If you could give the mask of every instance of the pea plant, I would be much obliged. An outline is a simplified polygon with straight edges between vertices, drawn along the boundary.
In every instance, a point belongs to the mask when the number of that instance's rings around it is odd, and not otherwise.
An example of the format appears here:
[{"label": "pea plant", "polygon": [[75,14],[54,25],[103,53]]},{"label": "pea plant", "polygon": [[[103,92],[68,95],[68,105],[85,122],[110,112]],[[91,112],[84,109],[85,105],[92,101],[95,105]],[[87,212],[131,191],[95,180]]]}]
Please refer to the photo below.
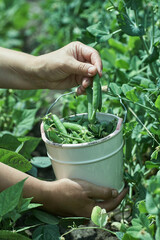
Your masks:
[{"label": "pea plant", "polygon": [[[160,40],[160,3],[156,0],[134,0],[98,1],[94,3],[90,0],[84,1],[71,0],[65,1],[38,1],[38,4],[22,0],[18,1],[0,0],[0,22],[1,36],[0,40],[1,46],[26,51],[35,55],[56,49],[74,40],[79,40],[97,49],[101,56],[103,64],[103,75],[101,79],[102,95],[93,93],[94,89],[99,89],[98,84],[94,82],[93,87],[86,90],[88,96],[79,96],[76,100],[70,95],[65,96],[59,113],[65,120],[67,135],[65,140],[66,133],[57,134],[59,140],[68,143],[78,143],[90,141],[114,130],[115,122],[107,126],[103,126],[95,121],[95,112],[98,111],[115,114],[125,119],[123,127],[124,131],[124,178],[129,187],[129,194],[123,202],[121,207],[129,206],[131,210],[131,220],[121,222],[119,231],[113,231],[108,227],[109,215],[104,210],[97,207],[93,209],[91,220],[95,224],[94,228],[109,232],[120,240],[133,240],[137,239],[148,240],[159,240],[160,232],[160,193],[159,189],[160,183],[160,76],[160,62],[159,58]],[[31,173],[34,167],[39,168],[50,166],[49,159],[45,159],[46,166],[41,158],[32,158],[32,154],[41,140],[32,136],[33,128],[43,115],[40,111],[42,107],[47,108],[49,104],[41,99],[47,98],[43,91],[21,91],[0,89],[0,161],[25,172]],[[84,223],[85,218],[59,218],[38,209],[39,205],[32,204],[30,199],[23,199],[21,194],[25,180],[0,193],[0,238],[5,239],[66,239],[68,234],[78,229],[86,230],[86,226],[78,226]],[[48,139],[56,141],[50,129],[56,129],[56,123],[55,116],[48,115],[49,126],[47,128]],[[72,120],[67,116],[87,113],[88,110],[89,119],[74,118]],[[64,233],[60,233],[60,226],[71,227]],[[67,126],[74,126],[74,136]],[[41,31],[37,28],[41,23]],[[59,125],[56,133],[60,132]],[[91,128],[86,129],[85,124]]]},{"label": "pea plant", "polygon": [[[124,134],[125,144],[124,149],[125,179],[129,186],[129,191],[128,204],[131,206],[133,219],[130,226],[123,226],[122,229],[125,233],[121,239],[159,239],[159,215],[158,211],[159,207],[158,202],[155,197],[158,192],[159,180],[160,158],[160,90],[160,84],[159,73],[160,69],[159,52],[160,40],[159,36],[160,32],[159,24],[160,6],[157,1],[125,1],[108,1],[105,6],[107,10],[106,14],[112,16],[109,22],[99,22],[88,27],[86,31],[86,37],[89,33],[89,44],[96,47],[101,55],[103,63],[103,70],[102,85],[107,87],[102,96],[102,111],[117,114],[122,117],[127,116],[124,125]],[[78,113],[80,108],[85,110],[86,103],[83,107],[80,101],[78,106],[72,102],[66,104],[71,107],[67,110]],[[153,215],[151,208],[157,208]],[[70,97],[66,97],[68,102]],[[64,110],[61,113],[66,114]],[[156,198],[159,199],[159,193]]]}]

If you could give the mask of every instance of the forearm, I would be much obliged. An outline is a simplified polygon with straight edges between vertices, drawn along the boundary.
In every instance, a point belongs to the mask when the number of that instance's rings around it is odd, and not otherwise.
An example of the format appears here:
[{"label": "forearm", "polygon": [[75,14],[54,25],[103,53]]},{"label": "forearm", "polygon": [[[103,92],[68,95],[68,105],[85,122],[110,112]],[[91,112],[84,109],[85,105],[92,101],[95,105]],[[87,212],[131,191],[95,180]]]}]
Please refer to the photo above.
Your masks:
[{"label": "forearm", "polygon": [[27,178],[27,179],[24,184],[23,193],[23,197],[33,197],[33,201],[39,203],[43,203],[43,194],[44,196],[43,189],[43,181],[40,180],[18,170],[8,166],[2,163],[0,163],[0,192],[11,186],[24,179]]},{"label": "forearm", "polygon": [[36,60],[37,57],[21,52],[16,51],[3,48],[0,47],[0,88],[24,89],[35,89],[39,87],[39,81],[33,69],[35,64]]}]

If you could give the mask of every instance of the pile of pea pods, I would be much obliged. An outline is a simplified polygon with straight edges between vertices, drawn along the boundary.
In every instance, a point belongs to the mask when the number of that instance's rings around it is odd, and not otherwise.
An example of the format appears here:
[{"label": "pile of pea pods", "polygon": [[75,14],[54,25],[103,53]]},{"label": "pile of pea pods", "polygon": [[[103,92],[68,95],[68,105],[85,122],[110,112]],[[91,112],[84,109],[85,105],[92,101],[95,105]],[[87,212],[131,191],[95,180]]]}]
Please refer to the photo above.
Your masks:
[{"label": "pile of pea pods", "polygon": [[64,118],[63,121],[56,115],[51,113],[47,114],[43,119],[44,127],[45,132],[48,139],[53,142],[61,144],[76,144],[90,142],[97,140],[101,138],[105,137],[115,130],[117,123],[117,119],[109,122],[103,121],[100,122],[96,117],[96,112],[101,111],[102,103],[102,93],[100,79],[98,73],[94,78],[93,83],[93,87],[89,86],[86,90],[87,97],[88,103],[88,114],[82,114]]}]

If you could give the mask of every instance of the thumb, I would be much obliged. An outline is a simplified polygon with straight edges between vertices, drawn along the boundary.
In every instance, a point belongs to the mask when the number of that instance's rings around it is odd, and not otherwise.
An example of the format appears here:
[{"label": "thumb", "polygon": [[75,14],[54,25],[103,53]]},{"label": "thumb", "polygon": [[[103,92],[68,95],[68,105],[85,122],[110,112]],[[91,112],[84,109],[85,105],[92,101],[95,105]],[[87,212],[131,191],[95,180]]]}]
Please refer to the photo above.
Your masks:
[{"label": "thumb", "polygon": [[81,62],[75,59],[74,59],[72,63],[71,69],[72,73],[78,74],[79,75],[92,77],[93,76],[97,73],[97,69],[96,66],[92,65],[92,64]]}]

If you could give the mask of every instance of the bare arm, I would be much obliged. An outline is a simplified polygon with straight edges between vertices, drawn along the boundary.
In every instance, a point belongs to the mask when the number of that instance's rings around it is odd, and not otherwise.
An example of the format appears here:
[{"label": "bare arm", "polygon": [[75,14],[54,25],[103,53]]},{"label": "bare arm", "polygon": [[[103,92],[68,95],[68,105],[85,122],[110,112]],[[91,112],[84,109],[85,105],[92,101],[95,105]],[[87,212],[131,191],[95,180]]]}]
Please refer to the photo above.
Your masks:
[{"label": "bare arm", "polygon": [[32,55],[16,51],[3,48],[0,48],[0,88],[27,89],[65,89],[74,87],[80,85],[78,92],[80,95],[84,92],[86,87],[90,84],[94,75],[98,72],[101,77],[102,73],[102,63],[99,55],[96,50],[83,44],[79,42],[73,42],[56,51],[36,57],[38,56],[32,56]]},{"label": "bare arm", "polygon": [[[63,216],[81,216],[90,217],[92,209],[94,206],[98,205],[104,208],[108,211],[110,211],[118,206],[126,194],[128,189],[124,189],[119,195],[115,189],[113,189],[97,186],[89,182],[77,179],[72,180],[70,179],[63,179],[55,181],[49,182],[40,180],[29,175],[25,173],[19,171],[0,162],[0,192],[14,184],[28,177],[24,184],[23,195],[25,197],[33,197],[32,201],[43,204],[43,209],[47,211],[56,215]],[[96,199],[101,199],[105,202],[97,202]]]}]

